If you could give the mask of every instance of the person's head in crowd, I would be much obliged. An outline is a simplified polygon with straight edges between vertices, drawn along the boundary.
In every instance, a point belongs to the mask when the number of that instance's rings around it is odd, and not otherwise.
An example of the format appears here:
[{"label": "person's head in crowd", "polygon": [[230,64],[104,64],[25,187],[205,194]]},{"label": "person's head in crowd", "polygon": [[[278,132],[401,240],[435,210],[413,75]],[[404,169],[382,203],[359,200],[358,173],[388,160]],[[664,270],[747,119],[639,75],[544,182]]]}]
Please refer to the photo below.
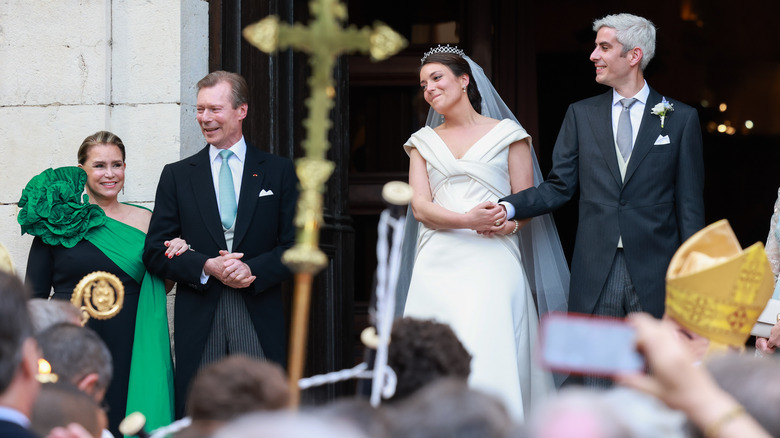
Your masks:
[{"label": "person's head in crowd", "polygon": [[397,384],[395,394],[391,400],[401,400],[428,384],[442,377],[451,377],[467,379],[470,373],[470,365],[471,357],[449,325],[436,322],[432,320],[421,320],[407,317],[398,319],[394,322],[391,334],[391,339],[388,351],[388,365],[393,369],[397,376]]},{"label": "person's head in crowd", "polygon": [[752,355],[732,355],[717,356],[706,362],[706,367],[718,385],[732,396],[771,436],[780,437],[780,416],[777,411],[780,406],[780,361],[773,358],[759,358]]},{"label": "person's head in crowd", "polygon": [[668,406],[685,414],[692,425],[709,437],[721,436],[726,437],[766,437],[770,436],[754,418],[727,392],[718,385],[705,366],[695,363],[694,356],[670,325],[645,313],[633,313],[627,316],[628,323],[635,328],[635,346],[645,357],[647,368],[646,372],[632,372],[616,374],[615,381],[621,385],[641,391],[658,399]]},{"label": "person's head in crowd", "polygon": [[687,438],[687,421],[684,414],[667,406],[657,398],[637,390],[623,387],[616,387],[603,392],[601,396],[605,404],[611,408],[617,418],[621,418],[631,437],[636,438],[654,438],[658,437],[671,438]]},{"label": "person's head in crowd", "polygon": [[683,243],[671,259],[666,278],[666,298],[664,319],[675,326],[682,341],[687,344],[698,361],[712,353],[743,349],[752,328],[773,292],[774,286],[774,277],[762,243],[758,242],[743,250],[728,222],[721,219],[696,233]]},{"label": "person's head in crowd", "polygon": [[206,367],[199,372],[194,380],[188,396],[187,411],[193,422],[189,429],[195,429],[185,432],[180,436],[196,436],[200,434],[210,435],[216,428],[237,417],[251,412],[280,410],[289,407],[290,393],[283,370],[276,364],[238,355],[233,355]]},{"label": "person's head in crowd", "polygon": [[15,272],[13,261],[10,254],[3,244],[0,242],[0,271],[2,271],[10,274],[14,274]]},{"label": "person's head in crowd", "polygon": [[46,436],[54,427],[64,427],[72,423],[79,424],[95,438],[100,438],[103,430],[107,425],[106,417],[100,406],[94,399],[71,384],[66,382],[44,384],[33,408],[31,419],[31,429],[40,436]]},{"label": "person's head in crowd", "polygon": [[504,406],[497,398],[468,387],[466,379],[444,378],[432,383],[395,405],[389,436],[395,438],[456,437],[463,438],[503,438],[515,433],[517,426],[513,422]]},{"label": "person's head in crowd", "polygon": [[369,438],[364,434],[345,422],[335,421],[329,421],[314,414],[305,412],[274,411],[249,414],[233,421],[216,431],[212,438],[313,438]]},{"label": "person's head in crowd", "polygon": [[632,389],[617,387],[603,391],[599,391],[573,386],[563,389],[532,412],[526,429],[531,438],[652,438],[658,437],[673,438],[683,438],[687,436],[685,415],[669,408],[656,398]]},{"label": "person's head in crowd", "polygon": [[113,364],[111,355],[105,343],[94,331],[89,328],[69,323],[60,323],[51,326],[40,332],[36,336],[43,358],[49,362],[53,373],[58,375],[60,380],[68,382],[87,394],[98,402],[102,401],[113,375]]},{"label": "person's head in crowd", "polygon": [[55,299],[51,300],[40,298],[33,298],[28,301],[27,305],[32,321],[34,332],[36,334],[52,325],[60,323],[68,323],[76,325],[81,325],[81,316],[80,312],[73,304],[68,301]]},{"label": "person's head in crowd", "polygon": [[527,430],[530,436],[536,438],[617,438],[628,437],[628,430],[611,409],[599,396],[600,392],[574,386],[560,390],[558,395],[549,399],[532,412],[527,424]]},{"label": "person's head in crowd", "polygon": [[354,426],[370,437],[375,438],[384,438],[388,436],[388,432],[390,425],[390,419],[387,409],[381,406],[375,409],[367,399],[358,397],[351,397],[349,398],[342,398],[312,410],[315,415],[329,420],[342,421],[346,422]]},{"label": "person's head in crowd", "polygon": [[35,399],[40,389],[40,384],[37,380],[39,352],[32,334],[32,326],[26,304],[28,295],[27,290],[18,277],[0,270],[0,330],[0,406],[14,409],[29,417]]}]

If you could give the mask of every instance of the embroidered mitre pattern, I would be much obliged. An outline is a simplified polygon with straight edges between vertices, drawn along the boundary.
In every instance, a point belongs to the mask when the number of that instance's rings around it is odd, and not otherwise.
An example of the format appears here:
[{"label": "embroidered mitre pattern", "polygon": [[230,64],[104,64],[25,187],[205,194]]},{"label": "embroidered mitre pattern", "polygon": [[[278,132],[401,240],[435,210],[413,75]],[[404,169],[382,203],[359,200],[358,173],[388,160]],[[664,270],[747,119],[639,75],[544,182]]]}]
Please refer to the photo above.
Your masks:
[{"label": "embroidered mitre pattern", "polygon": [[666,314],[684,327],[719,343],[740,347],[744,345],[753,325],[764,308],[773,291],[774,283],[773,275],[761,242],[742,250],[727,221],[723,220],[709,226],[697,233],[681,246],[671,261],[667,275]]}]

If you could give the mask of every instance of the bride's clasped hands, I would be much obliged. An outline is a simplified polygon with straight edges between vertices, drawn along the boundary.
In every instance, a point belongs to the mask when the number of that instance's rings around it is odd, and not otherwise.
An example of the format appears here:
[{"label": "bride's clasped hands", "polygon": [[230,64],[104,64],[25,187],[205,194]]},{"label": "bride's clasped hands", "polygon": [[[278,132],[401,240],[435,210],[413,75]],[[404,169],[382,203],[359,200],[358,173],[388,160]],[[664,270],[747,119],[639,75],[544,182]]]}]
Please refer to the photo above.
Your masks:
[{"label": "bride's clasped hands", "polygon": [[515,228],[515,222],[507,219],[506,209],[502,206],[494,202],[486,201],[477,205],[466,213],[468,228],[475,230],[479,234],[488,237],[498,234],[510,234]]}]

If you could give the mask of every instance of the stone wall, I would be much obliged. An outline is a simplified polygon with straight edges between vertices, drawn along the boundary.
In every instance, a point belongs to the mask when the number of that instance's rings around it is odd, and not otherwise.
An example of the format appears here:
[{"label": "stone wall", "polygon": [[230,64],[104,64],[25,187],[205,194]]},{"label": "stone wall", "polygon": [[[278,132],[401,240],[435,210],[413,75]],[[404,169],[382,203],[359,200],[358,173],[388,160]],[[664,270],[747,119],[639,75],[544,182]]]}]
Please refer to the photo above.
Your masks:
[{"label": "stone wall", "polygon": [[204,0],[64,0],[53,1],[0,0],[0,163],[0,240],[10,251],[19,274],[24,275],[31,236],[21,236],[16,218],[21,190],[31,177],[50,167],[76,165],[76,151],[84,137],[100,130],[109,130],[120,136],[128,149],[125,191],[119,200],[152,206],[157,183],[163,165],[188,155],[203,141],[195,120],[195,83],[208,72],[208,2]]}]

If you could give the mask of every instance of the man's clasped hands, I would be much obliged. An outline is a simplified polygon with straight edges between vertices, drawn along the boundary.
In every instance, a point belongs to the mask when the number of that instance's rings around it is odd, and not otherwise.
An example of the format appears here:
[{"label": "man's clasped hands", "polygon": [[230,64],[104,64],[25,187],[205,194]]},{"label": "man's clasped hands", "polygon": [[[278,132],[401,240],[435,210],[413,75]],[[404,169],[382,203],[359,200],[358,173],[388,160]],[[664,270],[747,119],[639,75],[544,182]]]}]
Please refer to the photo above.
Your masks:
[{"label": "man's clasped hands", "polygon": [[207,260],[204,266],[204,273],[216,278],[226,286],[238,289],[250,286],[256,278],[252,273],[248,265],[240,259],[245,255],[242,253],[232,253],[225,250],[221,250],[218,257],[211,258]]}]

